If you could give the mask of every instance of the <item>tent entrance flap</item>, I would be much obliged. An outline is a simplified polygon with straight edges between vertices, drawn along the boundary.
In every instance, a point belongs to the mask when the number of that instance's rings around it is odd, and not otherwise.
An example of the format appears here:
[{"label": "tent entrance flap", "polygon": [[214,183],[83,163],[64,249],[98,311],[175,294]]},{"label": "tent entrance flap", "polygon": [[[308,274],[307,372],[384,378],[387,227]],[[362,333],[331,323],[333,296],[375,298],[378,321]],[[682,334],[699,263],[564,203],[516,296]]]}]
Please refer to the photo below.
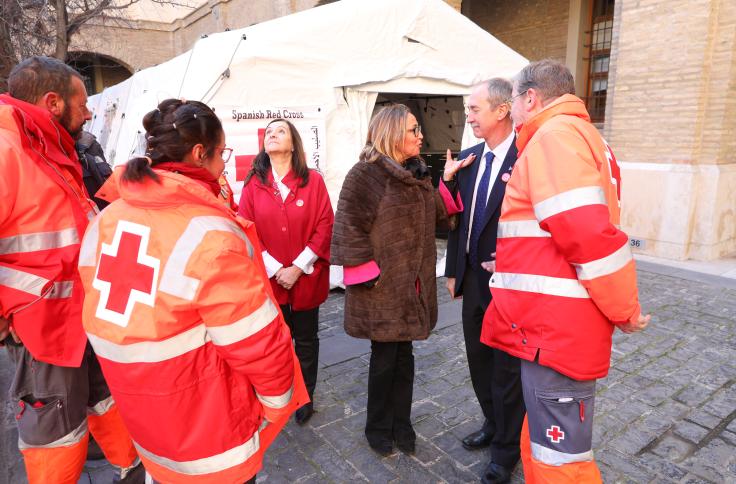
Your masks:
[{"label": "tent entrance flap", "polygon": [[442,95],[414,93],[379,93],[376,102],[373,115],[385,105],[393,103],[405,104],[416,118],[422,129],[423,141],[421,155],[427,163],[432,173],[433,184],[437,187],[444,165],[447,149],[452,150],[454,156],[460,151],[462,142],[465,123],[463,96],[457,95]]}]

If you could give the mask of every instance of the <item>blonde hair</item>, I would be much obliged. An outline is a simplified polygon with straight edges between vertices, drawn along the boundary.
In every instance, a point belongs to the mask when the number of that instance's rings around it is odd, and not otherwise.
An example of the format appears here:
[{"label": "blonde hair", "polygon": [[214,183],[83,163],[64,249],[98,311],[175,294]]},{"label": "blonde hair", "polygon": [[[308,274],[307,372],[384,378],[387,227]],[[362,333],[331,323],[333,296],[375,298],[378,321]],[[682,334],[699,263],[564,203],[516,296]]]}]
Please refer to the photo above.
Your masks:
[{"label": "blonde hair", "polygon": [[401,151],[407,127],[407,118],[411,113],[408,107],[402,104],[392,104],[384,107],[373,117],[370,123],[365,147],[361,151],[359,159],[362,161],[373,162],[385,155],[399,163],[405,160]]}]

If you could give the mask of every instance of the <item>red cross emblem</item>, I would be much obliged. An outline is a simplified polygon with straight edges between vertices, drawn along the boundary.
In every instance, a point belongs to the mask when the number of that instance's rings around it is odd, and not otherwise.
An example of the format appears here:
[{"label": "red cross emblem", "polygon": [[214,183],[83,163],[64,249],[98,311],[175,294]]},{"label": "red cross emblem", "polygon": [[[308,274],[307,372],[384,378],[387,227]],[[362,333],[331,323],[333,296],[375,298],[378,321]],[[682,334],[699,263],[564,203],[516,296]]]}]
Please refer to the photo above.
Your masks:
[{"label": "red cross emblem", "polygon": [[100,257],[96,274],[92,286],[100,291],[100,298],[95,316],[123,327],[128,325],[135,302],[140,302],[153,307],[160,264],[158,259],[146,254],[150,233],[149,227],[125,221],[119,221],[111,244],[102,244]]},{"label": "red cross emblem", "polygon": [[558,426],[554,425],[546,430],[546,434],[550,441],[554,443],[558,443],[565,438],[565,433]]},{"label": "red cross emblem", "polygon": [[[235,155],[236,181],[244,181],[251,168],[253,162],[256,155],[254,154],[247,155]],[[265,133],[265,128],[259,128],[257,132],[259,151],[263,148],[263,144]]]}]

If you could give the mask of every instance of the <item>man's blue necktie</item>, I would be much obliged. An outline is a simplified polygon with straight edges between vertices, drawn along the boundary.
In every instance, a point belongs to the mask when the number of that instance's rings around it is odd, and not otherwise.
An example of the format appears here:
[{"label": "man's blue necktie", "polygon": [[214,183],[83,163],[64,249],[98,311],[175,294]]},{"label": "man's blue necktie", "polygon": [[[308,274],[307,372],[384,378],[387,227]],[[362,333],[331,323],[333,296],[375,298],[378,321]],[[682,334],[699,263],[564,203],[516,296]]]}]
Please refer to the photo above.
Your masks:
[{"label": "man's blue necktie", "polygon": [[476,269],[479,267],[478,250],[478,243],[480,236],[481,229],[485,214],[488,195],[491,167],[491,163],[494,157],[494,153],[489,151],[485,156],[485,169],[481,177],[477,190],[469,243],[469,254],[471,266]]}]

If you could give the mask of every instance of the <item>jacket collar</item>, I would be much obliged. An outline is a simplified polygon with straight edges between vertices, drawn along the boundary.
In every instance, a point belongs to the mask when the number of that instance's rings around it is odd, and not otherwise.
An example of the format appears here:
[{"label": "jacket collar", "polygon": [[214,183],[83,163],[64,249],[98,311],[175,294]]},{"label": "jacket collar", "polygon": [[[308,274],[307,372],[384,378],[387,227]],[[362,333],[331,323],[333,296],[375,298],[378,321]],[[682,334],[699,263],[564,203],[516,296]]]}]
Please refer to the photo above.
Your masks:
[{"label": "jacket collar", "polygon": [[415,178],[412,173],[397,162],[385,156],[384,156],[374,161],[377,165],[382,167],[389,175],[408,185],[414,185],[431,190],[432,188],[431,181],[431,177],[420,179]]},{"label": "jacket collar", "polygon": [[182,174],[154,169],[160,179],[160,183],[148,178],[140,182],[126,182],[121,179],[125,169],[125,164],[115,168],[113,173],[98,192],[97,196],[109,202],[122,199],[134,206],[154,208],[161,208],[169,206],[178,206],[186,202],[208,205],[221,211],[226,215],[233,215],[231,211],[206,188],[200,183]]},{"label": "jacket collar", "polygon": [[81,168],[77,162],[77,155],[73,138],[47,110],[34,105],[14,98],[7,94],[1,94],[0,99],[0,104],[12,106],[16,118],[19,123],[25,137],[30,136],[38,141],[30,140],[35,149],[41,149],[48,158],[61,165],[72,167],[73,172],[78,172],[81,179]]},{"label": "jacket collar", "polygon": [[583,101],[579,98],[571,94],[565,94],[555,100],[534,116],[526,123],[517,127],[517,138],[516,143],[519,152],[522,152],[528,143],[541,126],[555,116],[564,115],[568,115],[581,118],[586,121],[590,122],[590,118]]}]

